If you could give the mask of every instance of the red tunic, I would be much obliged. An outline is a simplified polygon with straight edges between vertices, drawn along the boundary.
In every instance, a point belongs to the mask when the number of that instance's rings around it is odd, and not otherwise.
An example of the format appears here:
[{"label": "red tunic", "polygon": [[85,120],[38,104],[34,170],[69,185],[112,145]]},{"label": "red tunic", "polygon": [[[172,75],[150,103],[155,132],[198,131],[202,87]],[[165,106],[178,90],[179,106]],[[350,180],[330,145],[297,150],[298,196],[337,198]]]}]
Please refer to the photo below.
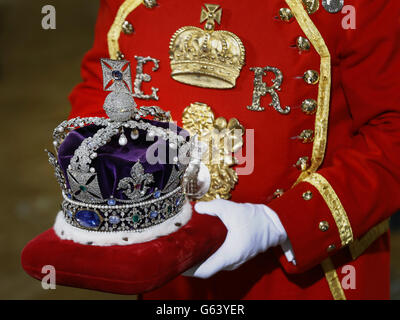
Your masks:
[{"label": "red tunic", "polygon": [[[76,87],[70,96],[72,107],[71,116],[105,116],[102,106],[107,93],[102,88],[101,57],[110,57],[110,29],[116,19],[126,20],[133,25],[134,33],[126,34],[119,29],[118,49],[132,65],[133,77],[136,64],[135,56],[152,57],[160,60],[159,70],[152,72],[152,62],[146,63],[144,71],[152,76],[151,82],[142,84],[142,90],[151,95],[151,87],[158,88],[159,101],[136,99],[137,105],[156,105],[171,111],[173,119],[181,125],[182,111],[193,102],[203,102],[211,107],[216,117],[237,118],[245,128],[254,130],[254,171],[248,175],[241,175],[231,197],[232,201],[268,204],[279,216],[292,244],[296,260],[296,265],[287,262],[280,248],[271,249],[248,262],[235,271],[221,272],[207,280],[179,277],[158,290],[145,294],[143,298],[326,299],[389,299],[389,236],[385,222],[400,206],[400,162],[399,27],[400,5],[398,1],[381,0],[369,1],[346,0],[345,4],[355,7],[356,29],[343,29],[342,22],[346,15],[342,13],[330,14],[322,8],[310,15],[301,7],[301,0],[245,1],[214,0],[223,10],[221,23],[215,29],[233,32],[242,40],[246,51],[246,62],[233,89],[207,89],[180,83],[170,77],[169,42],[175,31],[184,26],[202,27],[198,21],[204,1],[158,0],[159,6],[150,9],[141,4],[133,10],[128,6],[135,1],[103,0],[100,7],[93,48],[85,55],[82,65],[83,82]],[[260,100],[266,111],[256,113],[245,108],[252,103],[254,73],[250,67],[279,67],[284,78],[278,95],[282,106],[292,106],[289,115],[282,115],[269,106],[271,98],[268,94]],[[305,114],[300,107],[305,98],[318,101],[318,112],[312,115]],[[355,267],[355,288],[340,287],[348,272],[345,265]],[[299,35],[311,40],[311,50],[300,54],[295,45]],[[308,84],[301,78],[306,70],[316,70],[320,75],[320,83]],[[307,143],[295,138],[305,129],[314,130],[314,142]],[[280,8],[291,8],[295,17],[288,23],[278,18]],[[311,166],[302,172],[295,165],[299,157],[305,156],[311,160]],[[276,189],[284,189],[284,195],[271,200]],[[320,229],[320,222],[327,222],[329,227],[325,232]],[[302,194],[312,191],[312,199],[306,200]],[[247,140],[243,150],[250,150]],[[101,266],[107,268],[105,260]]]}]

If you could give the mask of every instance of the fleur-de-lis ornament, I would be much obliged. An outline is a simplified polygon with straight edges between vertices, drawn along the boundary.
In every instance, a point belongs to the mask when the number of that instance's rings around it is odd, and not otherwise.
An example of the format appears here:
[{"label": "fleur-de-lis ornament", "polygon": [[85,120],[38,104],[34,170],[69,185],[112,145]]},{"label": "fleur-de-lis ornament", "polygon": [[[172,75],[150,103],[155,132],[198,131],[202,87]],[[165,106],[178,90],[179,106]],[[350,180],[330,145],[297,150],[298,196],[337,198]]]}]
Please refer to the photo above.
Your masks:
[{"label": "fleur-de-lis ornament", "polygon": [[120,180],[117,190],[126,190],[122,192],[131,200],[135,200],[139,201],[146,196],[147,191],[149,188],[149,184],[155,181],[152,175],[144,172],[144,168],[138,160],[133,166],[130,173],[131,177],[127,177]]}]

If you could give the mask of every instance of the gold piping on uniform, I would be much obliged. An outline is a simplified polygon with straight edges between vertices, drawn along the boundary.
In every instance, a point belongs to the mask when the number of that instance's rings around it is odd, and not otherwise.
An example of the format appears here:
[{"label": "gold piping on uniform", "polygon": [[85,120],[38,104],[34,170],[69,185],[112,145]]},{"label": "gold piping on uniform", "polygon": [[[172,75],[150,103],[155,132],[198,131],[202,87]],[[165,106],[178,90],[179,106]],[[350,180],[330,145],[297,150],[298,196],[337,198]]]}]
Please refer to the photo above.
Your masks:
[{"label": "gold piping on uniform", "polygon": [[123,24],[127,16],[141,4],[143,3],[143,0],[125,0],[119,8],[115,18],[111,27],[107,35],[108,45],[109,52],[110,58],[115,60],[118,58],[119,46],[119,42],[118,42],[122,29]]},{"label": "gold piping on uniform", "polygon": [[313,185],[319,192],[325,201],[332,214],[333,217],[338,228],[342,246],[345,246],[349,244],[353,241],[353,234],[351,226],[347,215],[345,210],[336,193],[328,181],[321,175],[317,173],[312,173],[303,180],[303,182],[307,182]]},{"label": "gold piping on uniform", "polygon": [[[320,78],[318,96],[318,107],[316,115],[314,133],[315,135],[313,145],[311,164],[308,170],[301,173],[298,179],[294,185],[301,181],[311,173],[316,171],[323,162],[327,140],[329,109],[331,82],[331,59],[329,51],[322,36],[308,15],[304,8],[301,0],[285,0],[294,15],[296,20],[303,31],[314,47],[321,58],[320,69]],[[327,258],[321,265],[324,271],[331,293],[335,300],[345,300],[346,298],[342,288],[336,271],[330,258]]]},{"label": "gold piping on uniform", "polygon": [[330,258],[326,258],[321,264],[322,267],[331,292],[334,299],[335,300],[346,300],[346,297],[342,287],[335,268]]},{"label": "gold piping on uniform", "polygon": [[371,228],[364,236],[363,235],[360,239],[356,239],[354,242],[349,245],[349,249],[352,256],[353,260],[357,259],[360,255],[362,255],[367,248],[381,236],[386,233],[389,229],[389,219],[388,219]]}]

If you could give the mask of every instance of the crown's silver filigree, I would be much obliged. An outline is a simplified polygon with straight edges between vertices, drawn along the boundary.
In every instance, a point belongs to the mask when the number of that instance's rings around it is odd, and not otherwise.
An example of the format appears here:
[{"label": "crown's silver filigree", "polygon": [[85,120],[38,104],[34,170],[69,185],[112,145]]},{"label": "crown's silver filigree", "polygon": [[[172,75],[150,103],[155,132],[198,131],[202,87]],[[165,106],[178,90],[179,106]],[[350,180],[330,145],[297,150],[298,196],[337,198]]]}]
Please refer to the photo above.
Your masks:
[{"label": "crown's silver filigree", "polygon": [[132,176],[124,178],[119,181],[117,190],[126,190],[122,192],[126,195],[126,197],[133,201],[141,201],[145,200],[147,191],[150,187],[150,184],[154,182],[154,177],[150,174],[145,172],[143,167],[139,161],[133,165],[130,175]]},{"label": "crown's silver filigree", "polygon": [[[119,231],[126,230],[139,231],[162,222],[178,213],[182,208],[185,198],[184,189],[182,185],[184,174],[189,163],[193,143],[185,135],[180,135],[174,127],[163,128],[143,119],[151,115],[155,120],[170,121],[170,113],[163,110],[157,106],[150,106],[137,108],[132,95],[132,86],[129,61],[101,59],[101,64],[103,72],[103,89],[111,92],[106,98],[103,107],[109,118],[91,117],[81,118],[79,117],[64,121],[53,131],[54,145],[57,153],[63,141],[71,131],[94,124],[98,128],[94,135],[85,138],[75,150],[65,174],[55,155],[48,151],[49,161],[55,168],[55,174],[61,188],[64,199],[62,206],[66,220],[74,226],[90,230],[105,231]],[[114,191],[111,195],[103,193],[95,166],[98,150],[109,143],[114,137],[118,137],[118,142],[121,147],[126,147],[129,139],[134,140],[139,139],[142,135],[155,138],[168,143],[170,147],[177,150],[177,155],[169,166],[171,170],[168,180],[162,189],[156,188],[154,174],[146,171],[141,162],[137,160],[131,167],[130,176],[121,178],[117,183]]]},{"label": "crown's silver filigree", "polygon": [[68,180],[70,187],[70,194],[76,199],[80,201],[91,203],[96,202],[100,202],[104,201],[100,189],[96,173],[85,173],[71,170],[67,170]]},{"label": "crown's silver filigree", "polygon": [[54,154],[46,149],[45,148],[45,152],[47,152],[49,160],[49,162],[53,167],[55,172],[54,172],[56,179],[60,186],[62,190],[66,190],[67,188],[67,186],[65,178],[63,172],[58,163],[58,161]]}]

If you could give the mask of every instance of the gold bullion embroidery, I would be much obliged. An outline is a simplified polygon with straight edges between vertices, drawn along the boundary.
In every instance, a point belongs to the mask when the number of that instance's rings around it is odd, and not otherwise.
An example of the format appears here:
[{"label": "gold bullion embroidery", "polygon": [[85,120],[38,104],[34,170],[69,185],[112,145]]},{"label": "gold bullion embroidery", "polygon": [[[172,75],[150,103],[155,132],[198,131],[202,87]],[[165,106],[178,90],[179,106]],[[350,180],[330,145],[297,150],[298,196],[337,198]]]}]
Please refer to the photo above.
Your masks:
[{"label": "gold bullion embroidery", "polygon": [[211,181],[209,190],[200,200],[207,201],[219,198],[228,200],[231,196],[230,192],[238,181],[238,177],[236,171],[231,167],[237,163],[237,159],[232,154],[239,150],[243,144],[244,128],[235,117],[227,121],[223,116],[216,119],[212,110],[207,104],[196,102],[185,108],[183,112],[182,119],[183,127],[193,135],[198,135],[198,140],[208,145],[208,150],[203,157],[203,161],[208,168],[210,173]]},{"label": "gold bullion embroidery", "polygon": [[205,30],[192,26],[183,27],[176,31],[170,41],[170,51],[171,77],[179,82],[199,87],[225,89],[233,88],[244,64],[245,60],[245,49],[241,40],[234,34],[230,32],[221,30],[214,31],[216,21],[219,25],[221,21],[222,9],[217,5],[205,4],[205,8],[202,8],[200,23],[206,21]]}]

